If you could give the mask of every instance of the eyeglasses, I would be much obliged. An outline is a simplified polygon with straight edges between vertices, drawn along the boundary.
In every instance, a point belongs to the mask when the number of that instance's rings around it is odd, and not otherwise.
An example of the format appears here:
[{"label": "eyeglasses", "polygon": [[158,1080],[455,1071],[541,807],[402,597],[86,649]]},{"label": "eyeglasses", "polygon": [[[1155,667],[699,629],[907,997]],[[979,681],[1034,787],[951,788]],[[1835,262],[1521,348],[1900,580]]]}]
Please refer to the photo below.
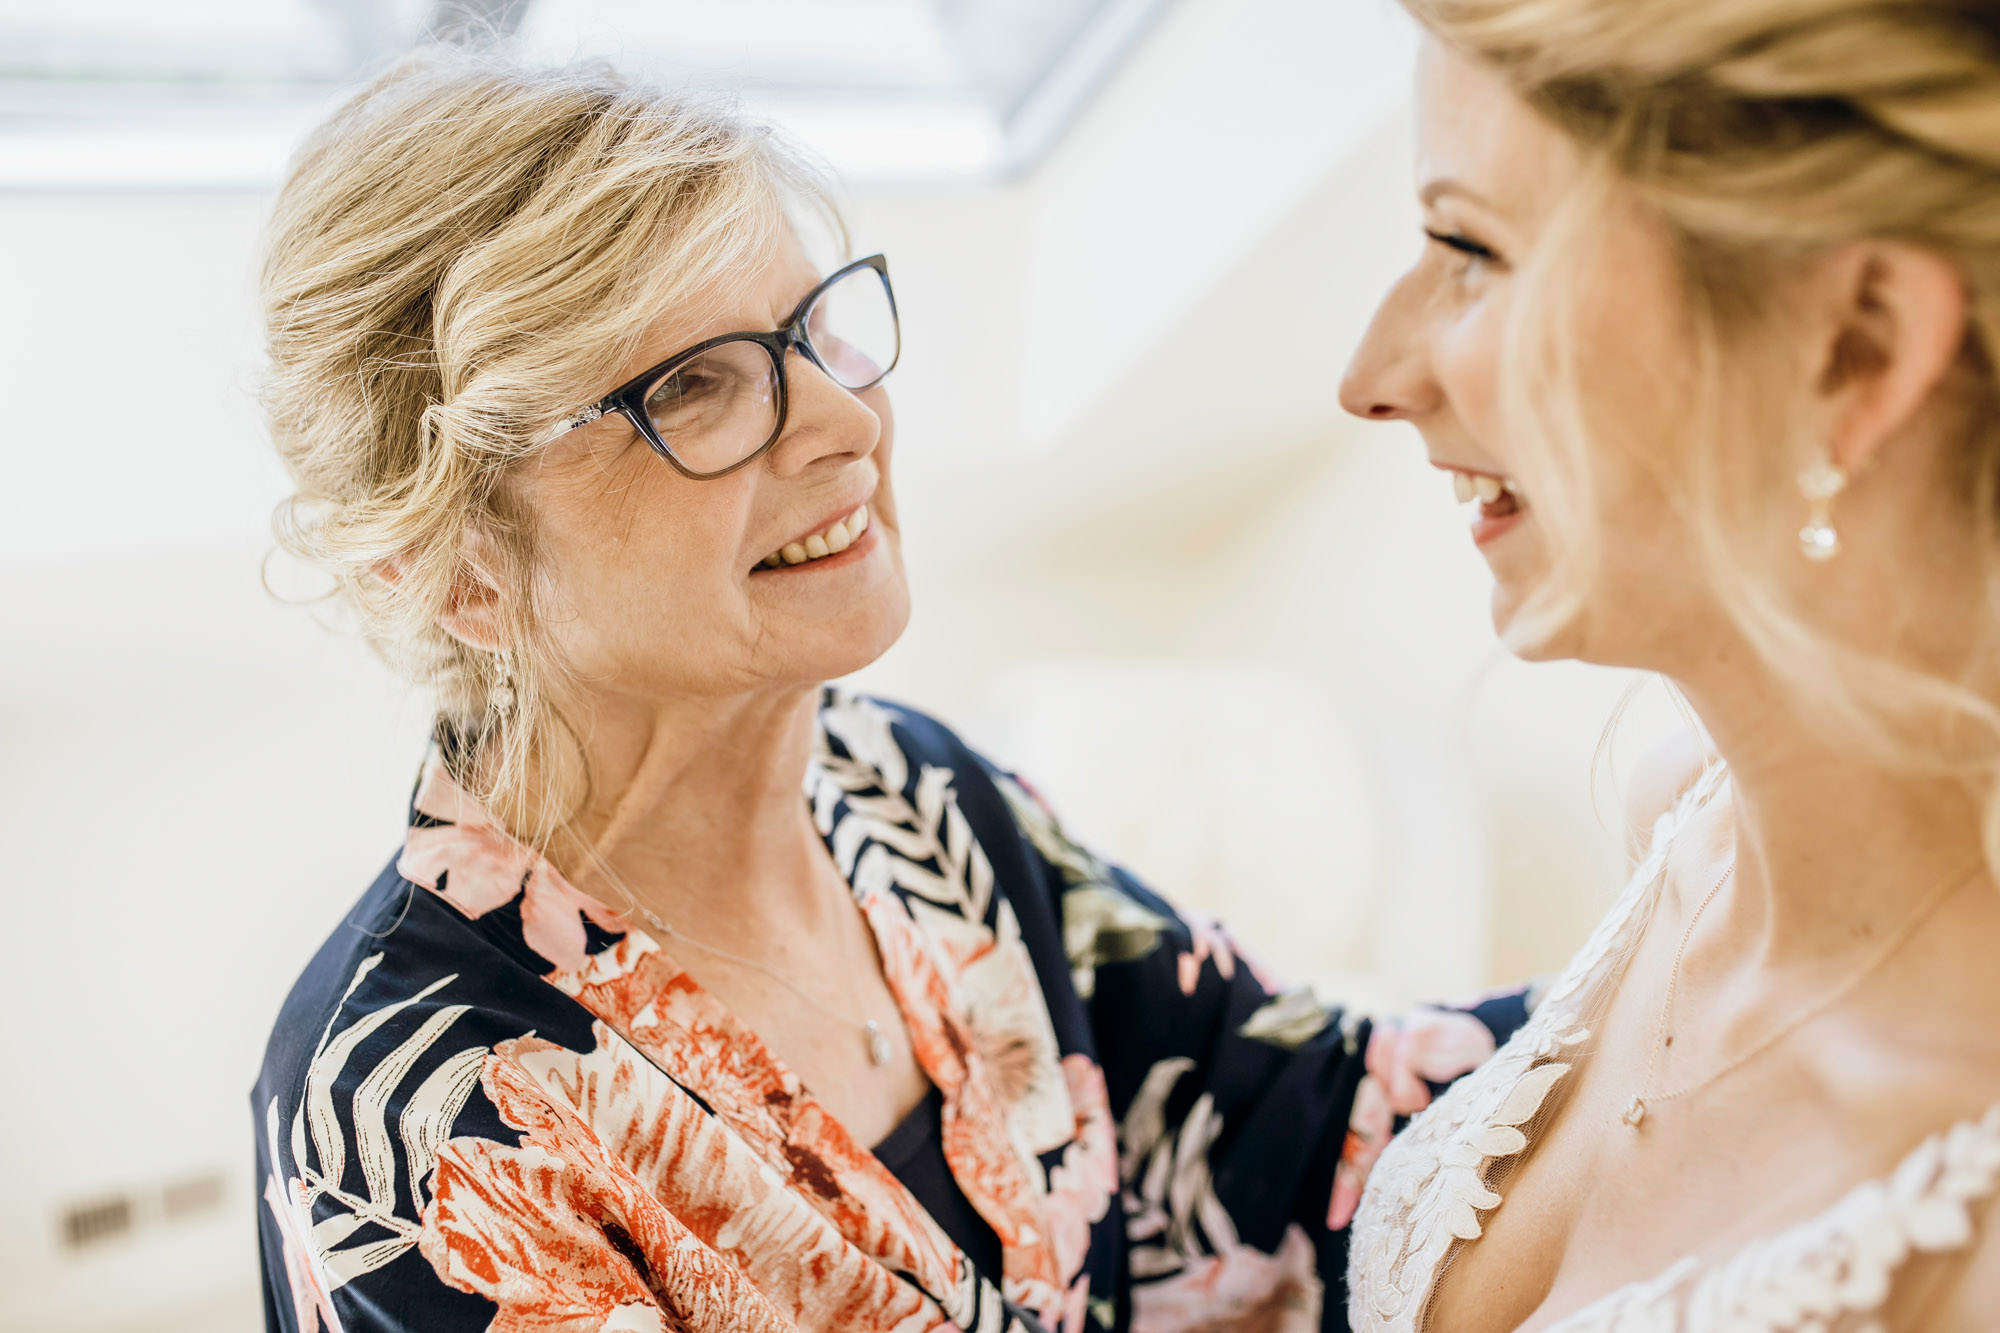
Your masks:
[{"label": "eyeglasses", "polygon": [[840,386],[856,393],[876,385],[895,367],[900,355],[899,321],[885,257],[879,254],[850,263],[828,277],[800,302],[779,331],[722,334],[679,352],[565,419],[542,439],[544,443],[611,413],[623,414],[655,451],[685,477],[695,480],[717,479],[751,463],[774,445],[784,430],[788,406],[787,358],[794,348]]}]

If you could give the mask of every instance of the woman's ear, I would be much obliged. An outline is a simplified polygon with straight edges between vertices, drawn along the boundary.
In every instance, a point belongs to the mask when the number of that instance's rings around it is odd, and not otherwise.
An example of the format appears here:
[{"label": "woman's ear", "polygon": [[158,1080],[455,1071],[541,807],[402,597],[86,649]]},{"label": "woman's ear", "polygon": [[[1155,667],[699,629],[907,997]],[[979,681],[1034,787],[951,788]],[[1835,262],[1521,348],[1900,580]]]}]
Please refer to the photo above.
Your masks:
[{"label": "woman's ear", "polygon": [[[490,536],[475,527],[466,531],[460,548],[460,562],[437,624],[449,635],[472,648],[488,652],[499,652],[508,644],[502,630],[504,591],[494,571],[493,546]],[[400,553],[376,562],[371,571],[390,587],[401,587],[409,572],[410,556]]]},{"label": "woman's ear", "polygon": [[1932,251],[1896,242],[1870,241],[1846,246],[1831,258],[1823,272],[1826,336],[1817,349],[1819,389],[1832,413],[1829,445],[1835,463],[1852,476],[1867,471],[1883,448],[1917,417],[1962,350],[1967,331],[1967,296],[1963,276],[1948,260]]}]

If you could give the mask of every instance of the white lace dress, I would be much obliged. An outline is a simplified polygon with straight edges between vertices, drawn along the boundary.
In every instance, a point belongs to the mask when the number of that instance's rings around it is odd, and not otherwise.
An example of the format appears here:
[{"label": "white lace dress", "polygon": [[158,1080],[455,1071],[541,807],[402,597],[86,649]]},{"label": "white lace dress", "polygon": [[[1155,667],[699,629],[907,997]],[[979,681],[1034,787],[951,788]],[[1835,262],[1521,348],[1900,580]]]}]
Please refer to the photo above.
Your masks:
[{"label": "white lace dress", "polygon": [[[1569,1070],[1659,901],[1667,853],[1675,833],[1722,782],[1718,768],[1708,774],[1657,824],[1650,853],[1600,926],[1549,991],[1530,1021],[1488,1063],[1456,1084],[1387,1148],[1374,1169],[1352,1230],[1349,1315],[1355,1333],[1418,1333],[1439,1276],[1458,1248],[1479,1239],[1482,1215],[1503,1202],[1489,1182],[1530,1144],[1543,1104]],[[1552,1325],[1550,1333],[1862,1333],[1877,1329],[1898,1269],[1911,1255],[1965,1248],[1974,1236],[1974,1206],[2000,1189],[2000,1103],[1980,1118],[1960,1122],[1921,1143],[1888,1177],[1862,1183],[1818,1216],[1750,1243],[1718,1262],[1685,1257],[1651,1279],[1622,1287]]]}]

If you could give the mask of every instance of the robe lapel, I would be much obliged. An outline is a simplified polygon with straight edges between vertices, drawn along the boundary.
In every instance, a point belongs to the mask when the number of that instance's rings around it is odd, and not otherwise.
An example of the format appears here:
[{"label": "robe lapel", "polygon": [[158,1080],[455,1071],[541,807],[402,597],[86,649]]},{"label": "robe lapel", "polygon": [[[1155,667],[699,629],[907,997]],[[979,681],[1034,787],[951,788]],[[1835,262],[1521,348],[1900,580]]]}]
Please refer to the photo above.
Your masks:
[{"label": "robe lapel", "polygon": [[585,969],[548,978],[624,1037],[671,1078],[697,1096],[851,1244],[892,1270],[905,1273],[949,1308],[968,1266],[957,1248],[902,1185],[868,1150],[859,1144],[755,1034],[645,936],[635,931],[594,957]]}]

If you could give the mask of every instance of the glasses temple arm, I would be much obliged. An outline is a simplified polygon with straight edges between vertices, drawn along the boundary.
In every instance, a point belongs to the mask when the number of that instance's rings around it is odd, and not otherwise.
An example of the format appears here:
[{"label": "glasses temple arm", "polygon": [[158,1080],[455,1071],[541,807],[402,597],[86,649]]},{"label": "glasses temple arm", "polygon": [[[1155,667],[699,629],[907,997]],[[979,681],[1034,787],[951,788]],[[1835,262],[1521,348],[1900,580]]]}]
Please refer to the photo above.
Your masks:
[{"label": "glasses temple arm", "polygon": [[576,429],[596,421],[606,414],[602,404],[595,404],[580,410],[558,423],[535,441],[539,445],[545,445]]}]

